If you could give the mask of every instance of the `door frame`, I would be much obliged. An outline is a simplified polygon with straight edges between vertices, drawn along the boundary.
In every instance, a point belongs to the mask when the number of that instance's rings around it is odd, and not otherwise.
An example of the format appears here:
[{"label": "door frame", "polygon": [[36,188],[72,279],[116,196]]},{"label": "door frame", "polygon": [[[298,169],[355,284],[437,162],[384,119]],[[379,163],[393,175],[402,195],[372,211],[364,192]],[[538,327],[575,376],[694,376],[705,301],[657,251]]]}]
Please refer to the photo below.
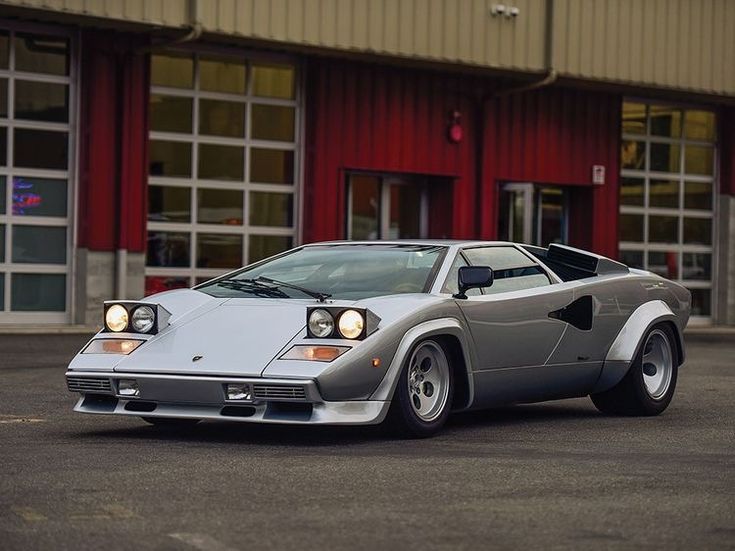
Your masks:
[{"label": "door frame", "polygon": [[569,199],[567,186],[559,185],[546,185],[529,182],[505,182],[500,184],[500,192],[509,192],[522,193],[524,197],[523,212],[524,217],[522,239],[517,239],[513,234],[515,212],[510,203],[508,216],[508,234],[512,241],[542,246],[541,239],[542,226],[540,222],[542,214],[541,193],[544,188],[559,188],[563,194],[563,204],[564,212],[562,224],[562,238],[564,243],[568,242],[569,236]]},{"label": "door frame", "polygon": [[[379,190],[380,203],[378,211],[378,228],[379,232],[378,239],[387,239],[390,231],[390,192],[391,186],[405,186],[417,182],[420,186],[419,239],[427,238],[429,231],[429,203],[428,180],[425,176],[399,173],[350,170],[344,170],[344,179],[346,190],[345,220],[346,224],[345,231],[346,239],[352,239],[352,184],[350,180],[351,175],[371,176],[380,179]],[[415,179],[415,182],[406,181],[411,178]]]}]

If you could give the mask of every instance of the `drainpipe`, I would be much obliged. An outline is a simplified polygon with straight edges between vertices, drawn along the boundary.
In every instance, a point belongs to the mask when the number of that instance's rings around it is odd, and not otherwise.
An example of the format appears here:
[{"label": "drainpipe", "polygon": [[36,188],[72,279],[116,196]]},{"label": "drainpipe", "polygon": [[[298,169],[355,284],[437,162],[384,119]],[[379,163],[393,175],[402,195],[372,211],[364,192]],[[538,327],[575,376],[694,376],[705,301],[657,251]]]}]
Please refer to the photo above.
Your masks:
[{"label": "drainpipe", "polygon": [[[554,0],[546,0],[545,50],[545,59],[546,73],[541,79],[534,82],[516,87],[498,90],[488,93],[475,95],[472,99],[474,104],[475,118],[477,122],[475,132],[475,161],[476,183],[476,197],[482,197],[484,174],[485,130],[487,111],[487,104],[491,100],[539,89],[553,84],[558,79],[558,74],[553,65],[553,34]],[[482,201],[476,201],[476,208],[475,217],[478,236],[481,234]]]},{"label": "drainpipe", "polygon": [[185,35],[175,39],[167,40],[136,49],[135,53],[149,53],[153,51],[194,41],[200,38],[203,32],[203,27],[200,16],[199,0],[188,0],[188,30]]}]

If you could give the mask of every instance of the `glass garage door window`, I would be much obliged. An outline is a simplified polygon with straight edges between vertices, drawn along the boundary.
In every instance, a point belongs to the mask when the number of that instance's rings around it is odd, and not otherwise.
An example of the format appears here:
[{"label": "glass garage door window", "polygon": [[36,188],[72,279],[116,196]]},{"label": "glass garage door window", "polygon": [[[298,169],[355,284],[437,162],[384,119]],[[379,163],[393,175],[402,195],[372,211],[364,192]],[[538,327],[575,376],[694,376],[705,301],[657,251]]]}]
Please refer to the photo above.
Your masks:
[{"label": "glass garage door window", "polygon": [[72,69],[69,37],[27,27],[0,28],[0,323],[31,322],[65,323],[69,321],[69,280],[71,248],[70,209],[72,204],[71,165],[72,129]]},{"label": "glass garage door window", "polygon": [[294,244],[296,221],[298,108],[295,66],[283,61],[262,60],[241,55],[175,52],[151,56],[151,77],[148,221],[146,268],[146,294],[191,285],[290,248]]},{"label": "glass garage door window", "polygon": [[684,284],[692,293],[692,316],[710,318],[712,310],[712,286],[714,255],[713,215],[716,195],[715,176],[716,141],[716,118],[713,112],[696,108],[628,101],[624,103],[622,124],[619,239],[621,260],[631,266],[643,268]]}]

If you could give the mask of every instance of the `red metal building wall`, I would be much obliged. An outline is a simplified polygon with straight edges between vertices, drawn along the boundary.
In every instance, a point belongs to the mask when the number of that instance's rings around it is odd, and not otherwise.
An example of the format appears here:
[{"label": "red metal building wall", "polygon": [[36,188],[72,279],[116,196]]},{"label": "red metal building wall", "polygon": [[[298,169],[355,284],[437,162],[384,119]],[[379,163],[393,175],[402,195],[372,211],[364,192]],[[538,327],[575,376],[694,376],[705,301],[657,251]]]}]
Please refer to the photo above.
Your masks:
[{"label": "red metal building wall", "polygon": [[146,45],[148,39],[112,32],[84,31],[81,42],[81,95],[79,170],[80,175],[78,229],[78,247],[96,251],[112,251],[119,248],[139,253],[145,249],[148,123],[147,118],[149,86],[148,81],[148,56],[141,48]]},{"label": "red metal building wall", "polygon": [[[497,225],[497,196],[500,182],[516,181],[570,186],[570,242],[575,245],[593,249],[600,254],[616,256],[618,244],[618,188],[619,142],[622,99],[619,95],[561,88],[546,88],[533,91],[504,96],[493,101],[489,107],[486,124],[482,203],[494,206],[487,209],[481,219],[483,236],[494,236]],[[592,165],[604,165],[606,180],[602,186],[592,186]]]},{"label": "red metal building wall", "polygon": [[[316,59],[309,62],[307,72],[304,209],[304,240],[309,241],[343,238],[345,223],[345,170],[363,170],[440,175],[454,179],[452,198],[447,207],[455,237],[469,237],[475,236],[475,223],[472,214],[475,198],[474,163],[470,140],[455,145],[447,141],[446,134],[449,113],[462,105],[463,81],[458,77],[386,68],[372,65]],[[472,121],[465,121],[467,131]]]},{"label": "red metal building wall", "polygon": [[[481,97],[501,94],[510,86],[502,81],[315,58],[307,65],[305,190],[304,195],[304,241],[344,238],[345,218],[345,170],[365,170],[450,176],[455,181],[446,209],[454,238],[495,238],[497,231],[497,201],[499,184],[506,181],[529,182],[578,186],[571,209],[579,213],[571,222],[571,238],[574,243],[614,257],[617,253],[617,177],[621,96],[611,94],[551,88],[489,99],[485,104],[485,127],[481,185],[476,177],[475,148],[477,140],[475,124]],[[446,136],[450,113],[456,109],[462,114],[463,140],[458,144],[449,143]],[[592,165],[605,165],[607,180],[603,186],[591,186]]]}]

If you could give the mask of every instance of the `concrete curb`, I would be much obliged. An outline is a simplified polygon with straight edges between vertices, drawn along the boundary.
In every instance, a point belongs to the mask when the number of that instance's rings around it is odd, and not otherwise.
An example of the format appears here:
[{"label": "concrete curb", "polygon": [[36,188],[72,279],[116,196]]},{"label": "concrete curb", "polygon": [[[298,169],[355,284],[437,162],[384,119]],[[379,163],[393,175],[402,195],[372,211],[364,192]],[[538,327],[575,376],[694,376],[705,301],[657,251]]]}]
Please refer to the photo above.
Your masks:
[{"label": "concrete curb", "polygon": [[15,325],[8,325],[6,326],[0,325],[0,335],[72,335],[93,334],[100,330],[100,327],[96,326],[70,325],[53,325],[45,326],[31,325],[27,326]]}]

